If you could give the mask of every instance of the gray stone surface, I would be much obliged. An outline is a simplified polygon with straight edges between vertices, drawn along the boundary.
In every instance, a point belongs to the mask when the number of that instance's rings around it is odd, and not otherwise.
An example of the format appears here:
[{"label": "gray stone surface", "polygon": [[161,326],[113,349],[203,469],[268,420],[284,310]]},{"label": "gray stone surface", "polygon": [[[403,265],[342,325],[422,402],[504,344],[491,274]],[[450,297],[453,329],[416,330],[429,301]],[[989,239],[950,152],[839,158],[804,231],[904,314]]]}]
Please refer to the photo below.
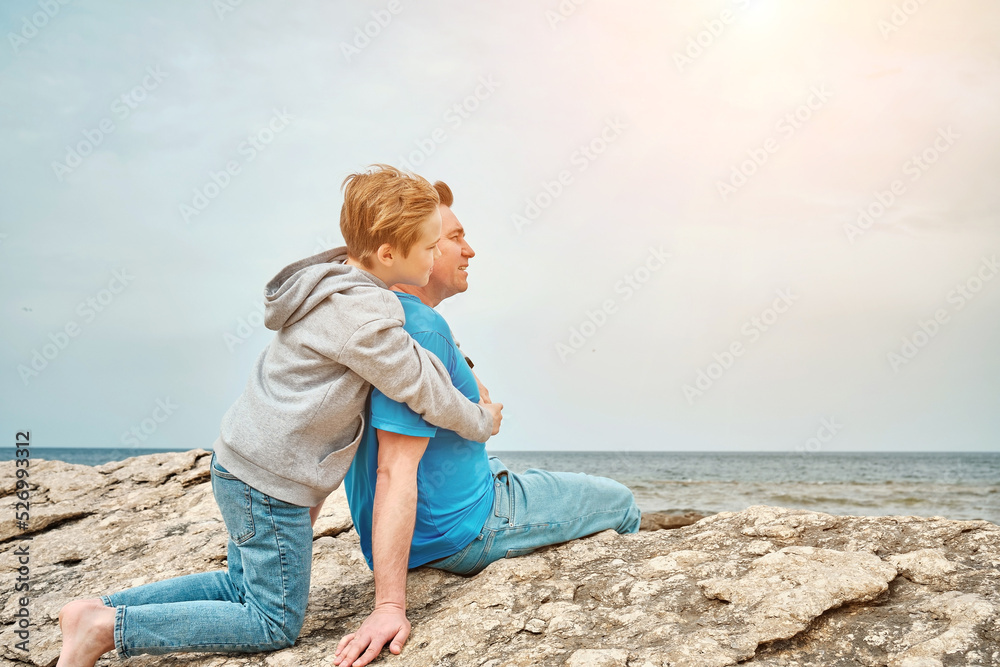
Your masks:
[{"label": "gray stone surface", "polygon": [[[959,665],[1000,666],[1000,527],[988,522],[911,517],[842,517],[801,510],[756,506],[740,512],[715,514],[686,527],[621,536],[609,532],[492,565],[477,577],[465,578],[424,568],[410,574],[408,592],[413,633],[401,656],[383,655],[378,662],[388,665],[540,665],[654,667],[749,665],[823,667],[846,665],[921,667]],[[225,567],[226,534],[208,483],[208,451],[148,455],[94,468],[39,460],[32,461],[31,626],[30,654],[13,648],[12,630],[18,595],[12,591],[18,565],[13,554],[21,532],[7,515],[0,531],[0,620],[2,664],[54,665],[59,650],[58,609],[68,601],[178,575]],[[183,654],[132,658],[128,665],[267,666],[330,665],[337,641],[365,618],[373,602],[373,581],[360,553],[342,490],[329,498],[315,531],[311,601],[303,633],[294,648],[261,655]],[[0,471],[0,489],[7,507],[14,505],[13,465]],[[98,665],[119,664],[110,653]]]}]

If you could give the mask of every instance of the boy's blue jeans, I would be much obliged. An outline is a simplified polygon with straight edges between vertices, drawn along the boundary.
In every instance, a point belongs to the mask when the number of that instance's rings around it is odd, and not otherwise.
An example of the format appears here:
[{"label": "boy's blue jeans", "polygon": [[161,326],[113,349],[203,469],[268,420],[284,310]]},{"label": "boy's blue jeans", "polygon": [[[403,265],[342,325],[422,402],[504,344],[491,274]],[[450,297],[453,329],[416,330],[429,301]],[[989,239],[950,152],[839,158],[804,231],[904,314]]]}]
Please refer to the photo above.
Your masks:
[{"label": "boy's blue jeans", "polygon": [[631,491],[623,485],[611,479],[578,473],[551,472],[533,469],[518,474],[510,473],[497,457],[490,457],[490,464],[494,477],[494,507],[479,535],[461,551],[451,556],[428,564],[428,566],[464,575],[474,575],[496,560],[528,554],[541,547],[568,541],[609,529],[622,533],[637,533],[640,523],[640,513]]},{"label": "boy's blue jeans", "polygon": [[181,651],[220,652],[260,652],[291,646],[297,638],[303,623],[309,593],[313,535],[308,508],[277,500],[245,484],[219,465],[213,453],[211,465],[212,488],[230,537],[227,551],[228,569],[179,577],[144,585],[102,597],[104,605],[116,607],[114,638],[118,655],[123,658],[139,654],[158,654]]}]

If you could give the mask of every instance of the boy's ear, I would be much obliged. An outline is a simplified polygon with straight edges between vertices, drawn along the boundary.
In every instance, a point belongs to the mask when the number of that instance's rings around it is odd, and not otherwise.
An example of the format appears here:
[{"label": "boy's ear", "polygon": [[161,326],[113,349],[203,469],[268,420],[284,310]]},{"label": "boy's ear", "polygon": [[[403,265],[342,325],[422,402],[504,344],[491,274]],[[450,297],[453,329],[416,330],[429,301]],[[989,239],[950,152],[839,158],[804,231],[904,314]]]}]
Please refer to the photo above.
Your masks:
[{"label": "boy's ear", "polygon": [[374,257],[376,261],[387,268],[392,266],[394,258],[395,250],[391,244],[385,243],[380,245],[374,254]]}]

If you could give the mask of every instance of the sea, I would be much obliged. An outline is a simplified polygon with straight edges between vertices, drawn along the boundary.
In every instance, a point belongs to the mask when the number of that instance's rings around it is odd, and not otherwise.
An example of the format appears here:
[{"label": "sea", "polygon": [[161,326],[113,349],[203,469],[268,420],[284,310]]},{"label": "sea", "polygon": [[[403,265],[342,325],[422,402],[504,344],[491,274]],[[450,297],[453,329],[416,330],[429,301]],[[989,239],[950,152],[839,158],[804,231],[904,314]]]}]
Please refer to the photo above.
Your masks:
[{"label": "sea", "polygon": [[[630,486],[642,511],[692,511],[704,514],[739,510],[759,504],[806,509],[833,514],[874,516],[887,515],[939,516],[954,519],[984,519],[1000,525],[1000,452],[961,453],[714,452],[637,452],[493,451],[515,474],[531,468],[585,473],[610,477]],[[179,449],[65,448],[32,447],[32,459],[51,459],[94,466],[154,452],[183,451]],[[13,447],[0,449],[0,461],[14,458]]]}]

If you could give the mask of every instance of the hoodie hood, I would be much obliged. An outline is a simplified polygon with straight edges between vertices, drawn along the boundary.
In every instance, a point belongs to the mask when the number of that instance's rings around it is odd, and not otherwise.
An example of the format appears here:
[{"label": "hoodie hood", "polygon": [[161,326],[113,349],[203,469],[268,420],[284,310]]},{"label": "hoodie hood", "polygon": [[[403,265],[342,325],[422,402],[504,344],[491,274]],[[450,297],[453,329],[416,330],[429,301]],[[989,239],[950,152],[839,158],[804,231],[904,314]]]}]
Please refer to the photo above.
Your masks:
[{"label": "hoodie hood", "polygon": [[265,327],[276,331],[299,321],[331,295],[356,287],[374,285],[385,289],[389,288],[383,281],[368,272],[346,264],[347,246],[328,250],[295,262],[282,269],[265,287]]}]

